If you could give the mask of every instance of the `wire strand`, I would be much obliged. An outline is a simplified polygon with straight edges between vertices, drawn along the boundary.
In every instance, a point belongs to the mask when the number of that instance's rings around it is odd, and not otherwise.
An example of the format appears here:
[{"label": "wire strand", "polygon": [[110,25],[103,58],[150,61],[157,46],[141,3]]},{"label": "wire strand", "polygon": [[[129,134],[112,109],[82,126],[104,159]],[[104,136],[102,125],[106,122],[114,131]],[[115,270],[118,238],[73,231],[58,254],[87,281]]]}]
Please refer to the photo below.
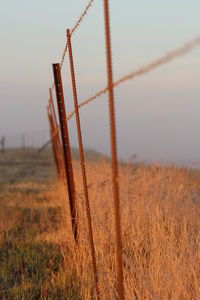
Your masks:
[{"label": "wire strand", "polygon": [[[87,5],[85,9],[82,13],[78,20],[75,24],[71,31],[71,37],[73,34],[77,29],[81,23],[83,19],[87,13],[89,9],[90,9],[94,1],[95,0],[90,0]],[[68,47],[67,43],[66,43],[62,56],[60,64],[61,67],[61,69],[64,62],[66,53],[67,53],[67,49]]]},{"label": "wire strand", "polygon": [[[181,46],[181,47],[171,51],[166,54],[158,59],[142,67],[137,70],[130,73],[122,77],[113,83],[113,87],[115,87],[125,82],[134,78],[145,74],[155,69],[160,66],[169,62],[170,62],[176,58],[180,57],[194,49],[195,47],[200,46],[200,36],[197,36],[197,37]],[[108,92],[108,87],[105,87],[105,88],[98,92],[93,96],[83,101],[79,104],[79,108],[83,107],[104,94]],[[74,109],[67,117],[67,121],[71,119],[75,113]]]},{"label": "wire strand", "polygon": [[81,15],[79,19],[74,26],[71,31],[71,35],[74,33],[82,21],[84,17],[85,16],[92,5],[94,1],[95,0],[90,0],[87,5],[85,9]]}]

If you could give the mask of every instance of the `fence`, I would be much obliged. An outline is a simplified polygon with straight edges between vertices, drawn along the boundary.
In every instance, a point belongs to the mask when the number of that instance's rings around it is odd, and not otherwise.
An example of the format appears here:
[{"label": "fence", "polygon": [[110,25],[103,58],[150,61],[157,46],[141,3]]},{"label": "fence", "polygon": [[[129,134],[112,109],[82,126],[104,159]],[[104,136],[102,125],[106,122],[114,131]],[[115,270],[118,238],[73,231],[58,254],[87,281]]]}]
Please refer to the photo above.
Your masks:
[{"label": "fence", "polygon": [[0,148],[3,153],[6,149],[30,149],[30,148],[34,149],[38,149],[44,145],[48,140],[49,143],[50,136],[49,132],[45,130],[41,131],[30,131],[17,134],[5,135],[1,136],[0,139]]},{"label": "fence", "polygon": [[[70,144],[68,132],[68,122],[75,114],[78,139],[79,144],[80,160],[82,175],[82,182],[84,191],[84,195],[88,227],[90,248],[93,272],[97,299],[100,299],[98,275],[98,265],[96,259],[90,208],[90,204],[88,192],[87,175],[85,166],[84,151],[81,130],[81,122],[79,113],[79,109],[104,94],[108,92],[110,120],[111,153],[112,169],[112,180],[115,222],[116,246],[117,276],[118,280],[117,294],[120,300],[124,299],[123,276],[121,233],[120,206],[118,179],[118,169],[117,148],[115,122],[114,88],[126,81],[142,75],[185,54],[190,51],[195,47],[200,45],[200,36],[190,41],[181,47],[170,52],[156,60],[122,77],[113,83],[112,68],[110,33],[109,6],[108,0],[104,0],[104,8],[105,38],[107,65],[107,86],[98,92],[93,96],[83,101],[78,102],[76,80],[72,46],[72,35],[76,31],[94,2],[94,0],[91,0],[72,29],[72,30],[67,29],[66,36],[66,43],[60,63],[53,64],[53,70],[54,82],[49,90],[49,103],[47,108],[50,127],[51,136],[59,177],[66,182],[68,190],[72,227],[74,238],[77,244],[79,243],[78,220],[76,192],[74,184],[74,178],[72,165]],[[68,52],[69,57],[74,106],[74,110],[68,115],[66,115],[64,98],[61,74],[61,68]],[[57,103],[57,107],[59,119],[58,124],[52,93],[55,88]],[[123,254],[123,259],[130,265],[128,260]]]}]

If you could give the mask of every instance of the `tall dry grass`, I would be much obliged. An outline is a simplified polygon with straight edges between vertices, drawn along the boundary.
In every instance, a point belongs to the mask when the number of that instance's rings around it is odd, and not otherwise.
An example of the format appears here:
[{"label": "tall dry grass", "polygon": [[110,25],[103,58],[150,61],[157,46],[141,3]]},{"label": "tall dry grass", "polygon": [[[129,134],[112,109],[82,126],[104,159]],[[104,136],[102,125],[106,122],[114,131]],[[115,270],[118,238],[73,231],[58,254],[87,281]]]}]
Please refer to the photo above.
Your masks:
[{"label": "tall dry grass", "polygon": [[[125,294],[125,299],[200,299],[200,196],[200,180],[199,173],[176,167],[167,167],[156,165],[149,167],[141,164],[136,166],[130,165],[121,165],[119,180],[120,187],[123,266]],[[105,161],[99,163],[87,164],[88,184],[94,237],[101,299],[117,299],[117,288],[114,222],[113,214],[114,210],[113,203],[110,165]],[[59,230],[40,236],[41,239],[50,240],[67,246],[67,252],[62,252],[65,258],[68,271],[77,273],[83,299],[91,299],[95,293],[91,262],[86,214],[83,193],[80,167],[78,162],[74,162],[75,178],[79,219],[79,247],[75,245],[72,234],[67,193],[64,186],[60,184],[54,196],[55,204],[63,207],[62,224]]]}]

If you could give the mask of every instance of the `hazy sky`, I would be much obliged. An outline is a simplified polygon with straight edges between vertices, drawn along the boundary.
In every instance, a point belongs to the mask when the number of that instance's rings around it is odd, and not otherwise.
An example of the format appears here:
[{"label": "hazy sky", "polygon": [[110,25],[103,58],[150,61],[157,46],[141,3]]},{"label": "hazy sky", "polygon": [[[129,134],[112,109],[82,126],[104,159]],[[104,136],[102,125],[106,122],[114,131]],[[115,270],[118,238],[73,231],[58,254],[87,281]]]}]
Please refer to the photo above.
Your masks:
[{"label": "hazy sky", "polygon": [[[66,28],[72,28],[88,1],[78,0],[61,0],[57,1],[49,0],[0,0],[0,37],[1,41],[0,56],[0,135],[15,134],[31,131],[43,131],[48,130],[46,107],[48,99],[48,89],[53,80],[51,63],[60,61],[66,40],[65,33]],[[115,90],[118,146],[120,157],[130,157],[133,153],[144,159],[188,160],[193,161],[200,160],[200,47],[185,56],[146,75],[124,84]],[[147,63],[200,34],[200,0],[128,0],[124,1],[110,0],[113,62],[115,79]],[[93,6],[72,39],[79,100],[81,101],[92,95],[106,85],[106,75],[104,35],[103,0],[95,0]],[[109,149],[109,132],[108,107],[107,96],[96,99],[90,106],[81,110],[81,122],[83,126],[84,145],[108,153]],[[62,70],[67,110],[69,113],[73,107],[68,58],[68,56]],[[70,135],[73,145],[77,144],[76,132],[73,119],[70,123]]]}]

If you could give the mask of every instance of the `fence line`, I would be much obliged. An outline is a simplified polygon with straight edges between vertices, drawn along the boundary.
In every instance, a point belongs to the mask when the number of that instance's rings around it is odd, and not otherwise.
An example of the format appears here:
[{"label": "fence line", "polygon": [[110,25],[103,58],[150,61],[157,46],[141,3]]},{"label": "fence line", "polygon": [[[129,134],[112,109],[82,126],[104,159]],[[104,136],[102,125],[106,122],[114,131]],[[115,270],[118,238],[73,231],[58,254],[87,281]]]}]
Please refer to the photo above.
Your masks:
[{"label": "fence line", "polygon": [[42,147],[46,142],[49,144],[51,143],[49,131],[47,130],[42,130],[38,131],[34,130],[36,131],[26,131],[19,133],[15,134],[11,134],[0,136],[0,149],[2,149],[5,151],[8,149],[38,149]]},{"label": "fence line", "polygon": [[[84,150],[81,131],[81,124],[80,120],[79,109],[104,94],[108,92],[109,102],[110,124],[110,130],[112,157],[112,179],[114,208],[115,236],[117,271],[117,283],[115,287],[116,293],[113,290],[113,298],[119,297],[120,300],[124,300],[123,268],[122,257],[126,265],[132,266],[132,263],[123,250],[121,242],[121,231],[120,210],[118,172],[117,145],[116,139],[115,118],[114,93],[114,88],[125,82],[134,78],[145,74],[187,53],[196,47],[200,45],[200,35],[178,48],[171,51],[157,59],[130,73],[113,82],[111,51],[109,5],[109,0],[101,0],[104,4],[105,42],[106,47],[107,69],[107,78],[108,84],[105,88],[98,92],[93,96],[79,103],[78,100],[71,40],[73,34],[77,29],[95,0],[90,0],[85,9],[71,31],[67,29],[67,40],[61,60],[60,64],[53,64],[54,78],[54,82],[51,88],[49,89],[50,97],[48,108],[49,120],[52,133],[52,139],[54,154],[60,159],[55,159],[61,179],[65,177],[67,183],[70,207],[72,226],[75,241],[78,242],[78,215],[76,203],[76,195],[79,195],[76,190],[74,185],[73,168],[71,160],[71,152],[67,126],[70,119],[75,115],[76,126],[79,145],[80,159],[85,205],[87,220],[87,226],[89,234],[89,241],[96,294],[96,299],[100,299],[98,274],[97,269],[102,273],[102,267],[99,261],[98,268],[97,267],[95,247],[93,236],[92,224],[88,191],[87,177],[84,156]],[[69,57],[74,107],[74,109],[70,114],[66,116],[63,91],[62,84],[61,69],[68,49]],[[59,122],[58,126],[53,100],[52,91],[55,87],[58,108]],[[64,168],[64,173],[59,172],[60,167]],[[61,148],[62,144],[63,150]]]}]

